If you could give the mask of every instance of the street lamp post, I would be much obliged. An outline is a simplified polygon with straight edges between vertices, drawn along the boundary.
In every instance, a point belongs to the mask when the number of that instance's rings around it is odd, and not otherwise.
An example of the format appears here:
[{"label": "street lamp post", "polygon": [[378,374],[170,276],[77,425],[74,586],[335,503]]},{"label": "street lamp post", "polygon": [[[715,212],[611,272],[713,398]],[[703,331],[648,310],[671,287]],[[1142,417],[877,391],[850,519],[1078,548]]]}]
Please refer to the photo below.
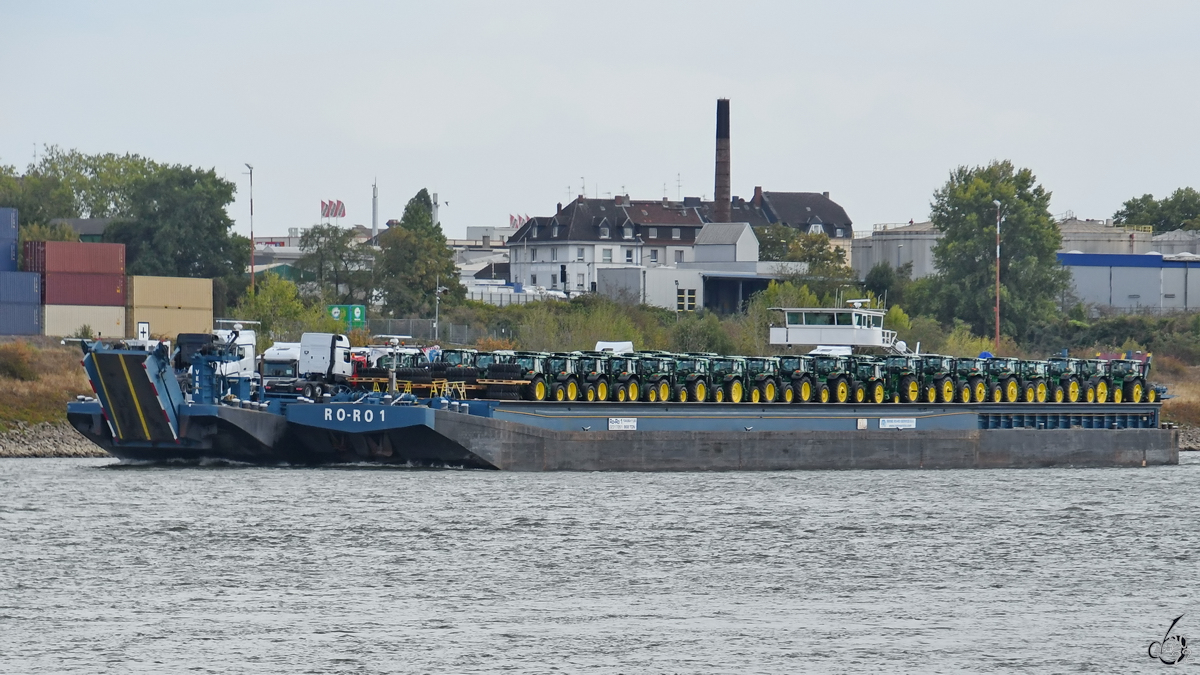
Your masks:
[{"label": "street lamp post", "polygon": [[993,201],[996,208],[996,264],[995,287],[995,349],[998,353],[1000,345],[1000,240],[1000,235],[1002,218],[1001,213],[1001,203],[998,199]]},{"label": "street lamp post", "polygon": [[250,260],[251,271],[250,288],[252,297],[255,293],[255,262],[254,257],[255,249],[253,219],[254,214],[253,203],[253,166],[247,162],[245,165],[249,170],[250,204],[251,262]]}]

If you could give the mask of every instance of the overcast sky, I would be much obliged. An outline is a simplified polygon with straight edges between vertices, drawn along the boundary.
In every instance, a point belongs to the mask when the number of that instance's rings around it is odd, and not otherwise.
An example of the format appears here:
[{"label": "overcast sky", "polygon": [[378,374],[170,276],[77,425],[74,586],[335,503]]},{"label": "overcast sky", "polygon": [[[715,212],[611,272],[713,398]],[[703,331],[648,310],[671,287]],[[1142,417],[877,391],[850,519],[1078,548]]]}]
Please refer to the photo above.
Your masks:
[{"label": "overcast sky", "polygon": [[212,167],[240,187],[230,211],[241,233],[249,233],[245,162],[255,165],[255,234],[277,234],[318,221],[321,199],[342,199],[351,223],[370,224],[372,181],[379,181],[381,227],[422,186],[442,196],[442,223],[452,238],[471,225],[508,225],[508,214],[549,215],[585,184],[589,196],[625,192],[636,198],[712,196],[716,98],[730,97],[733,194],[749,198],[756,184],[775,191],[829,191],[858,226],[926,218],[932,193],[955,166],[1006,158],[1032,169],[1053,195],[1052,211],[1104,219],[1131,196],[1199,185],[1200,3],[1102,2],[826,2],[378,2],[56,2],[0,3],[3,103],[0,107],[0,162],[24,167],[43,143],[97,152],[138,153],[158,161]]}]

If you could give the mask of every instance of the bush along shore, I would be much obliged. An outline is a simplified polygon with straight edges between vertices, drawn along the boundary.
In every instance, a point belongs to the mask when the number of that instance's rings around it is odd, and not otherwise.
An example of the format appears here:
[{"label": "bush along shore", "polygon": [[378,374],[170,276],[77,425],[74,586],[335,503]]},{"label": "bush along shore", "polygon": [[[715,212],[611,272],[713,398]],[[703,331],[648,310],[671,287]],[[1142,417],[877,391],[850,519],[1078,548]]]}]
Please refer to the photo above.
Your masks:
[{"label": "bush along shore", "polygon": [[14,428],[6,432],[0,430],[0,458],[67,457],[111,457],[106,451],[85,438],[67,423],[41,423],[30,425],[19,423]]}]

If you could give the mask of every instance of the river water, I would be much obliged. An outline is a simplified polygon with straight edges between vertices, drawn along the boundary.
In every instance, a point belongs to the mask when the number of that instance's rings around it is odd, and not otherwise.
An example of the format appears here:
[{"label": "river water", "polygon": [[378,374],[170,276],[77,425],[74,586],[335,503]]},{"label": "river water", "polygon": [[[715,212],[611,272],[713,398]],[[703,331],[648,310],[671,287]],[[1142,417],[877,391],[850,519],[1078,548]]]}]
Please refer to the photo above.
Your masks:
[{"label": "river water", "polygon": [[[1180,466],[1136,469],[1081,469],[647,474],[511,474],[476,471],[120,467],[111,460],[0,460],[0,673],[347,673],[620,672],[624,673],[949,672],[1147,672],[1167,668],[1145,654],[1179,613],[1177,632],[1200,642],[1200,560],[1197,537],[1200,455],[1184,452]],[[1200,653],[1183,662],[1194,673]]]}]

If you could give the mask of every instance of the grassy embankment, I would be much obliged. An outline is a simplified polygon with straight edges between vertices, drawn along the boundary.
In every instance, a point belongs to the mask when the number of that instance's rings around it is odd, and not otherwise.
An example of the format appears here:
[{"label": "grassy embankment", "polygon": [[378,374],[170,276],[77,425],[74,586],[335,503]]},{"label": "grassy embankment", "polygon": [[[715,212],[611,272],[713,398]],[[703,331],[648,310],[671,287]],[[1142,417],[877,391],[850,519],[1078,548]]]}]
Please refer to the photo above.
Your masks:
[{"label": "grassy embankment", "polygon": [[1163,402],[1163,420],[1193,427],[1200,427],[1200,366],[1189,366],[1179,360],[1172,357],[1154,358],[1154,367],[1151,373],[1150,380],[1168,385],[1168,395],[1174,397]]},{"label": "grassy embankment", "polygon": [[0,432],[12,429],[18,424],[61,423],[66,421],[66,404],[80,394],[91,395],[91,390],[80,362],[79,347],[59,345],[45,338],[30,340],[22,340],[0,343]]}]

